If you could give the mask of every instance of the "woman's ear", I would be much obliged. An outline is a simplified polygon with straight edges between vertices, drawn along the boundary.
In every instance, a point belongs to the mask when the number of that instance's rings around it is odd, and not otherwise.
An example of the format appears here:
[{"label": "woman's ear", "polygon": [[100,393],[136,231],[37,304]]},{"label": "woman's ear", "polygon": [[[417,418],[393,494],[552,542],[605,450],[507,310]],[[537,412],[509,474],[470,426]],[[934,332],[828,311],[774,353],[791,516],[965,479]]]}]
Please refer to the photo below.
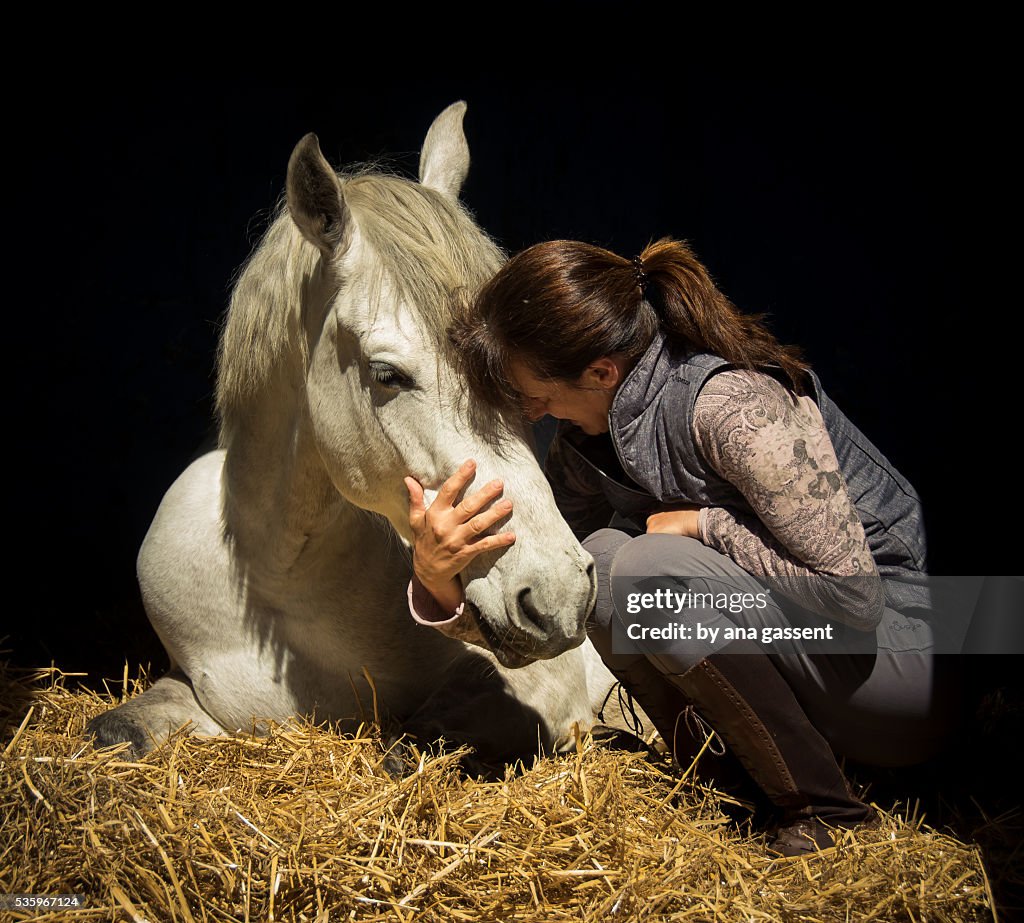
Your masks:
[{"label": "woman's ear", "polygon": [[602,357],[588,364],[581,377],[581,384],[585,387],[602,389],[606,390],[616,388],[624,376],[624,368],[621,362],[615,357]]}]

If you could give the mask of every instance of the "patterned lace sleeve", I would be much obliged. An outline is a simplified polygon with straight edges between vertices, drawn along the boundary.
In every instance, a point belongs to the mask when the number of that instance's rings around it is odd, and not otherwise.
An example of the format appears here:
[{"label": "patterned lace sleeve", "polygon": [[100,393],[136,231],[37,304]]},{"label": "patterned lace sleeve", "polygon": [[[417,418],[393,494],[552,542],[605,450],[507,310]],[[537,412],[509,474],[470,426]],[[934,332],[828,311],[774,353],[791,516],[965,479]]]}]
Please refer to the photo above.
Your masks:
[{"label": "patterned lace sleeve", "polygon": [[718,507],[704,508],[699,518],[702,541],[734,559],[744,569],[808,609],[866,631],[878,625],[884,606],[884,591],[859,518],[847,492],[847,486],[818,407],[808,396],[795,397],[768,374],[743,370],[727,370],[710,377],[698,396],[695,407],[694,434],[697,447],[712,468],[740,491],[754,512]]}]

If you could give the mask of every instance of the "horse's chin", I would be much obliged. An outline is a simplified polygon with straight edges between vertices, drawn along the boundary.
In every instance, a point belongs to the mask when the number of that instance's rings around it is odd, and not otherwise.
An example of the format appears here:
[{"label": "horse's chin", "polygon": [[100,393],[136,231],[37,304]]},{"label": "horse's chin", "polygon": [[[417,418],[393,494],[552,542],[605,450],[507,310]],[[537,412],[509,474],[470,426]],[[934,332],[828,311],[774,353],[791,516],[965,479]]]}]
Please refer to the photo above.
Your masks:
[{"label": "horse's chin", "polygon": [[535,662],[535,658],[528,657],[511,651],[506,646],[498,649],[493,652],[501,664],[507,668],[516,669],[523,667]]}]

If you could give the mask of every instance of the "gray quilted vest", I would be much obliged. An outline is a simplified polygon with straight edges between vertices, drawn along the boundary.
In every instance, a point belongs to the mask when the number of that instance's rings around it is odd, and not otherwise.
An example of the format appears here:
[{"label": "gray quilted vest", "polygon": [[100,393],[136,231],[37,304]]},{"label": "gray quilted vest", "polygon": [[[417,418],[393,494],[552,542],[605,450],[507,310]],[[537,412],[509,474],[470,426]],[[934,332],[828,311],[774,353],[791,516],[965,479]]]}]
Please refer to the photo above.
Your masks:
[{"label": "gray quilted vest", "polygon": [[[750,510],[741,493],[711,469],[697,452],[692,439],[695,400],[702,386],[713,373],[732,366],[727,360],[709,353],[681,353],[672,349],[659,332],[623,382],[615,396],[609,415],[611,442],[628,482],[608,476],[604,471],[613,466],[597,464],[580,449],[579,432],[560,423],[554,438],[590,464],[603,481],[602,489],[614,510],[635,522],[662,504],[685,502]],[[887,603],[894,608],[929,605],[925,583],[926,547],[920,499],[913,487],[827,396],[816,373],[810,373],[808,394],[819,407],[886,590]]]}]

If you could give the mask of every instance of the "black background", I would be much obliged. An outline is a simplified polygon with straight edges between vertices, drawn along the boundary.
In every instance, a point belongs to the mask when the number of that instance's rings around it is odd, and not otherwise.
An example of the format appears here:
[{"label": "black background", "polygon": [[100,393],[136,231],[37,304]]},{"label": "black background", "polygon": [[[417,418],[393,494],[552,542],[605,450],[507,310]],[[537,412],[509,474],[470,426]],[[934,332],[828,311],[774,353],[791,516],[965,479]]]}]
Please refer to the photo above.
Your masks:
[{"label": "black background", "polygon": [[973,404],[975,380],[986,364],[974,345],[979,329],[992,344],[991,312],[1007,308],[981,292],[993,255],[987,214],[1002,191],[993,158],[1001,149],[983,81],[939,56],[909,64],[885,57],[867,69],[823,56],[812,69],[780,66],[748,70],[680,64],[658,78],[460,79],[379,80],[344,92],[333,83],[175,80],[71,79],[55,99],[22,98],[7,115],[19,127],[18,166],[8,174],[10,208],[26,235],[10,273],[21,282],[8,305],[10,330],[9,485],[14,558],[8,558],[12,592],[3,629],[14,662],[120,676],[123,661],[161,663],[162,653],[140,607],[133,557],[163,493],[184,466],[215,438],[212,404],[214,350],[233,274],[258,240],[283,185],[289,153],[310,129],[335,167],[385,156],[392,167],[413,175],[423,137],[434,116],[456,98],[469,102],[465,128],[474,162],[462,197],[484,228],[511,252],[548,237],[581,238],[630,256],[661,234],[688,239],[725,293],[744,310],[767,313],[780,340],[801,344],[831,396],[919,490],[925,504],[932,573],[1001,573],[979,499],[992,484],[979,445],[984,418]]}]

